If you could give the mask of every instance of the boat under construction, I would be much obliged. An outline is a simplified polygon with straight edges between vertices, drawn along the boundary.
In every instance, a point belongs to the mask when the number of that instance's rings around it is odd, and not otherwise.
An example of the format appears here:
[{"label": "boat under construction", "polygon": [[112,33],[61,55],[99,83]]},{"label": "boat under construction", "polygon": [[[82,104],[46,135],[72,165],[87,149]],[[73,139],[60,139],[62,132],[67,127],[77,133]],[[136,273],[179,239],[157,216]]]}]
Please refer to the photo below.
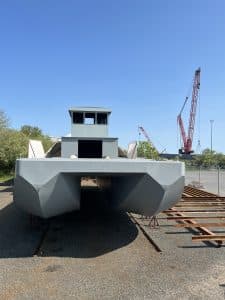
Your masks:
[{"label": "boat under construction", "polygon": [[173,161],[157,161],[141,158],[133,158],[128,152],[128,157],[118,157],[118,138],[108,136],[108,121],[112,110],[96,107],[76,107],[69,110],[71,122],[71,134],[61,138],[60,147],[60,157],[50,157],[46,156],[42,158],[23,158],[17,159],[14,189],[14,200],[17,206],[29,214],[45,218],[56,216],[71,211],[80,210],[82,183],[86,179],[93,180],[98,190],[106,199],[109,210],[121,210],[141,214],[147,216],[153,216],[173,206],[180,200],[184,187],[185,168],[183,162]]}]

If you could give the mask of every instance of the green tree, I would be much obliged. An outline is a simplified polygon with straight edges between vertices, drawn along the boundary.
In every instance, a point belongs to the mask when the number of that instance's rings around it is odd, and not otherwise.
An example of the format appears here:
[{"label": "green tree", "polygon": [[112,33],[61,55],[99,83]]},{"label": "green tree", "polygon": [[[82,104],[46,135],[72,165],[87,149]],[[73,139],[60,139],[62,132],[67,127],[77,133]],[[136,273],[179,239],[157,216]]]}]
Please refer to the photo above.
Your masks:
[{"label": "green tree", "polygon": [[152,159],[158,159],[159,157],[158,151],[148,142],[146,141],[142,141],[138,143],[137,154],[138,157],[142,157]]},{"label": "green tree", "polygon": [[0,110],[0,129],[5,129],[9,127],[9,119],[3,110]]},{"label": "green tree", "polygon": [[35,138],[43,136],[42,131],[42,130],[35,126],[34,127],[29,125],[23,125],[20,130],[23,134],[31,138]]},{"label": "green tree", "polygon": [[215,156],[216,165],[221,168],[225,168],[225,155],[221,153],[216,153]]},{"label": "green tree", "polygon": [[210,167],[214,165],[215,165],[215,159],[214,154],[215,154],[214,150],[212,153],[211,150],[207,148],[208,149],[203,150],[201,157],[202,161],[202,166],[205,167]]},{"label": "green tree", "polygon": [[6,129],[1,131],[0,138],[0,167],[1,169],[6,171],[10,171],[14,169],[16,159],[22,157],[27,157],[28,145],[28,138],[22,133],[16,130],[10,129]]},{"label": "green tree", "polygon": [[39,140],[42,142],[45,152],[51,147],[53,143],[50,138],[49,136],[43,134],[41,129],[39,127],[27,125],[23,125],[20,130],[20,132],[26,136],[27,138],[32,139]]},{"label": "green tree", "polygon": [[16,159],[22,157],[27,157],[28,151],[28,143],[29,139],[34,139],[42,141],[45,152],[51,147],[53,143],[49,136],[43,134],[41,129],[37,127],[33,126],[27,125],[22,126],[20,130],[10,129],[9,126],[9,120],[4,111],[0,110],[0,171],[7,172],[14,170],[15,164]]},{"label": "green tree", "polygon": [[201,166],[205,168],[213,167],[214,166],[218,166],[222,168],[225,168],[225,155],[221,153],[217,153],[214,151],[212,151],[208,148],[206,148],[202,153],[201,155],[196,155],[193,161],[192,162],[193,165],[198,167]]}]

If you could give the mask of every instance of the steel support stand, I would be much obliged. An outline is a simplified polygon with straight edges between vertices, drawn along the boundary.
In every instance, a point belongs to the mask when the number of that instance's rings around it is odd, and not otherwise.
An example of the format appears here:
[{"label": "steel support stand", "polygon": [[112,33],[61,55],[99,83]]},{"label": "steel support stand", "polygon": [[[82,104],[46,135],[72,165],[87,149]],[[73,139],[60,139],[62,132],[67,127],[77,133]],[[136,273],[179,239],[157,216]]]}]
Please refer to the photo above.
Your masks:
[{"label": "steel support stand", "polygon": [[152,216],[149,223],[149,227],[155,229],[158,227],[159,227],[159,223],[157,217],[158,216]]}]

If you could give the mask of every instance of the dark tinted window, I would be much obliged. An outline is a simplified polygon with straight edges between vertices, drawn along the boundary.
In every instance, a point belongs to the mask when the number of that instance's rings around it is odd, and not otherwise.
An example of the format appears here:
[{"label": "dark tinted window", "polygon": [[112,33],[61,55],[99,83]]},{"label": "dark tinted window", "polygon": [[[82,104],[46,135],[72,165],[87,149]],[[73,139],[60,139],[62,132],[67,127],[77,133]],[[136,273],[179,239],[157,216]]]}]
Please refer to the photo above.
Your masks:
[{"label": "dark tinted window", "polygon": [[97,116],[97,124],[107,124],[107,114],[105,113],[98,113]]},{"label": "dark tinted window", "polygon": [[83,113],[76,112],[76,114],[74,111],[73,116],[73,123],[79,124],[83,124]]},{"label": "dark tinted window", "polygon": [[78,143],[78,157],[81,158],[102,158],[102,141],[90,140],[79,140]]}]

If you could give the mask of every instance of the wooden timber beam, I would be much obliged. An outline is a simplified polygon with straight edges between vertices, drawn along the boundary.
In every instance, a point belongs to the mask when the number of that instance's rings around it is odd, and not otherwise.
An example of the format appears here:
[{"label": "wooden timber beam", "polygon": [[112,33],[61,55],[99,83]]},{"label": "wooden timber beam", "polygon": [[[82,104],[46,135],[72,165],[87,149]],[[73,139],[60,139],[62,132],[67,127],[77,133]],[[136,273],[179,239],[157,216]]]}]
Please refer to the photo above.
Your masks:
[{"label": "wooden timber beam", "polygon": [[[215,233],[214,233],[210,230],[207,228],[203,226],[199,226],[201,227],[194,227],[203,233],[204,235],[215,236]],[[170,213],[166,213],[169,214],[174,213],[177,215],[175,216],[186,217],[183,213],[178,212],[176,209],[172,208],[170,209]],[[190,218],[191,219],[187,219],[182,222],[186,223],[185,222],[189,224],[197,224],[197,222]],[[218,245],[219,246],[220,246],[222,242],[222,240],[218,239],[216,240],[212,240],[215,241]]]},{"label": "wooden timber beam", "polygon": [[169,220],[183,220],[187,221],[185,220],[200,219],[224,219],[225,221],[225,216],[170,216],[166,218]]},{"label": "wooden timber beam", "polygon": [[225,239],[225,235],[217,235],[213,234],[215,235],[206,235],[192,236],[192,240],[195,241],[215,241],[219,242],[220,241],[224,241]]},{"label": "wooden timber beam", "polygon": [[212,197],[213,196],[208,197],[194,196],[184,197],[186,196],[182,195],[182,200],[187,201],[195,200],[199,201],[197,200],[201,201],[216,200],[225,200],[225,197],[216,196]]},{"label": "wooden timber beam", "polygon": [[194,224],[178,224],[174,225],[177,227],[188,228],[205,227],[225,227],[225,223],[198,223]]},{"label": "wooden timber beam", "polygon": [[194,206],[225,206],[225,202],[181,202],[175,205],[177,206],[174,207],[186,207],[187,205],[187,207],[191,206],[189,207]]},{"label": "wooden timber beam", "polygon": [[[224,209],[222,210],[223,209],[220,209],[216,210],[176,210],[176,213],[185,213],[198,214],[202,213],[200,214],[215,214],[219,212],[220,213],[224,213],[225,215],[225,211]],[[171,213],[171,210],[165,210],[164,213]]]}]

